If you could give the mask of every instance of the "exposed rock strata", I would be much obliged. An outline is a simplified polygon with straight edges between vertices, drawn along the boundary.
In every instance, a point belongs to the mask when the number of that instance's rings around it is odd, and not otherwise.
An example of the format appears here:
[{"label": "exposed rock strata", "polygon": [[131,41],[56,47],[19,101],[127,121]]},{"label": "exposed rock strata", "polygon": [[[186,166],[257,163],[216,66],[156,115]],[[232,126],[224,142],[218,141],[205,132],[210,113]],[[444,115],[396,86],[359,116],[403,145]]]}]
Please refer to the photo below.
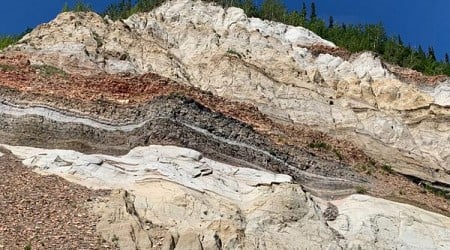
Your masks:
[{"label": "exposed rock strata", "polygon": [[298,149],[276,146],[272,142],[244,124],[217,113],[213,112],[192,100],[178,97],[162,97],[137,107],[119,108],[113,112],[126,114],[129,109],[135,114],[133,122],[121,124],[119,120],[99,121],[93,117],[54,110],[50,107],[40,106],[23,107],[5,104],[0,104],[0,124],[3,143],[18,145],[43,146],[51,148],[76,148],[89,152],[101,152],[124,153],[137,146],[159,143],[181,145],[198,150],[209,156],[222,161],[257,168],[263,168],[277,172],[290,174],[307,188],[322,195],[327,195],[327,190],[332,195],[342,195],[352,193],[354,187],[364,185],[367,181],[342,163],[319,158],[308,152]]},{"label": "exposed rock strata", "polygon": [[[101,204],[95,209],[103,215],[104,222],[99,223],[99,230],[110,240],[114,231],[117,235],[119,248],[131,249],[132,244],[142,243],[142,249],[153,245],[151,241],[143,242],[145,238],[138,234],[172,234],[178,249],[213,249],[219,238],[223,249],[295,249],[300,242],[311,248],[322,248],[337,247],[338,240],[334,239],[334,234],[321,220],[320,212],[310,197],[306,195],[298,185],[291,183],[291,176],[279,175],[246,168],[238,168],[202,157],[200,153],[192,150],[169,146],[155,146],[134,148],[126,155],[118,157],[103,155],[85,155],[74,151],[50,150],[24,147],[4,146],[22,159],[25,165],[38,168],[39,172],[58,174],[74,182],[95,188],[100,187],[121,188],[128,189],[130,193],[117,192],[105,206]],[[211,169],[210,174],[196,175],[203,169]],[[134,232],[137,240],[130,238],[130,231]]]},{"label": "exposed rock strata", "polygon": [[[449,217],[406,205],[367,196],[353,195],[341,200],[325,200],[311,196],[311,192],[323,198],[334,199],[356,191],[409,203],[448,215],[450,210],[448,201],[393,173],[388,163],[397,171],[422,183],[429,181],[443,189],[449,182],[450,82],[427,84],[405,82],[389,71],[378,58],[369,53],[351,55],[305,29],[246,17],[240,9],[227,9],[201,2],[178,0],[168,2],[150,13],[135,15],[126,20],[115,22],[92,13],[64,13],[48,24],[41,25],[0,57],[0,143],[40,174],[55,174],[87,187],[114,189],[110,197],[95,202],[91,210],[102,218],[95,227],[105,240],[122,249],[320,249],[396,248],[445,249],[450,247]],[[8,162],[15,162],[8,152],[5,157],[0,151],[0,156]]]},{"label": "exposed rock strata", "polygon": [[396,171],[443,185],[450,184],[449,165],[450,159],[449,142],[449,82],[440,83],[435,86],[425,86],[405,83],[399,80],[385,68],[379,60],[367,52],[347,60],[327,54],[314,55],[306,48],[314,45],[335,46],[307,30],[246,17],[240,9],[232,8],[224,9],[215,5],[194,1],[180,0],[168,2],[150,13],[134,15],[123,21],[113,22],[92,13],[63,13],[50,23],[42,25],[25,37],[20,44],[10,49],[29,53],[32,57],[31,64],[45,63],[60,67],[69,72],[78,72],[84,74],[95,74],[100,72],[119,73],[141,73],[152,72],[199,87],[221,96],[257,105],[259,109],[276,120],[310,125],[338,137],[349,138],[371,156],[393,166]]},{"label": "exposed rock strata", "polygon": [[115,191],[109,199],[98,203],[93,209],[103,217],[96,227],[106,239],[114,239],[121,249],[146,249],[153,247],[167,249],[171,246],[177,249],[308,249],[334,249],[365,248],[374,249],[395,247],[400,248],[414,248],[447,249],[450,243],[450,218],[407,205],[360,195],[354,195],[342,200],[336,200],[327,206],[333,210],[333,216],[322,217],[322,209],[316,204],[324,202],[305,194],[298,185],[291,183],[291,177],[252,169],[236,167],[211,160],[192,150],[171,146],[136,147],[125,156],[88,155],[68,150],[54,150],[15,146],[5,146],[28,166],[37,168],[38,172],[56,174],[74,182],[94,188],[102,187],[123,188],[130,191]]}]

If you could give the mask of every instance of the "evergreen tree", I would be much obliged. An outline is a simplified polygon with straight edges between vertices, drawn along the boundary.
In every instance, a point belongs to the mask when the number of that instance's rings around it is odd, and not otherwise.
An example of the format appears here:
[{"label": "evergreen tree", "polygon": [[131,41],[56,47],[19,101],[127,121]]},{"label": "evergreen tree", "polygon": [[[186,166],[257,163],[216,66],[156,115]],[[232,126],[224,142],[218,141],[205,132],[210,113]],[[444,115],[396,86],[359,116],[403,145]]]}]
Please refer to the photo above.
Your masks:
[{"label": "evergreen tree", "polygon": [[79,0],[75,3],[75,7],[73,9],[74,12],[85,12],[92,11],[92,7],[89,5],[85,3],[81,0]]},{"label": "evergreen tree", "polygon": [[450,63],[449,58],[449,56],[447,52],[445,55],[444,61],[447,65],[448,64]]},{"label": "evergreen tree", "polygon": [[397,38],[398,44],[402,46],[403,46],[403,42],[400,35],[398,35]]},{"label": "evergreen tree", "polygon": [[330,16],[329,19],[329,23],[328,28],[330,29],[334,27],[334,20],[333,16]]},{"label": "evergreen tree", "polygon": [[428,58],[433,61],[436,61],[435,52],[434,53],[434,48],[430,46],[428,49]]},{"label": "evergreen tree", "polygon": [[314,2],[312,2],[311,5],[311,10],[310,21],[313,22],[317,17],[316,10],[316,6]]},{"label": "evergreen tree", "polygon": [[421,45],[419,45],[417,53],[418,53],[418,55],[421,59],[425,59],[426,57],[425,53]]},{"label": "evergreen tree", "polygon": [[302,8],[300,14],[301,17],[305,20],[306,20],[307,14],[307,10],[305,2],[302,3]]},{"label": "evergreen tree", "polygon": [[158,6],[166,0],[138,0],[134,8],[134,12],[147,12],[152,10],[156,7]]},{"label": "evergreen tree", "polygon": [[257,17],[258,15],[258,10],[253,0],[243,0],[240,7],[242,8],[248,17]]},{"label": "evergreen tree", "polygon": [[269,20],[280,21],[284,21],[286,9],[281,1],[282,0],[266,0],[262,3],[260,13],[262,18]]},{"label": "evergreen tree", "polygon": [[132,14],[132,8],[133,6],[131,0],[121,0],[119,3],[108,5],[103,15],[107,15],[113,20],[124,19],[128,17],[128,16]]},{"label": "evergreen tree", "polygon": [[67,2],[65,2],[61,11],[62,12],[69,12],[70,10],[70,8]]}]

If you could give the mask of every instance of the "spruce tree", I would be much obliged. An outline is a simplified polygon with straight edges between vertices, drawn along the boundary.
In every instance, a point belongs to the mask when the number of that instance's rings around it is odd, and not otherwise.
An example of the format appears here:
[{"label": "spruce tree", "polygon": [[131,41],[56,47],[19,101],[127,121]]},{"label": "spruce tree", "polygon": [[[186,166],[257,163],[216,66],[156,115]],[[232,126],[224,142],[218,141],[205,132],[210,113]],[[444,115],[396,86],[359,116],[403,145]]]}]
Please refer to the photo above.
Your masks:
[{"label": "spruce tree", "polygon": [[311,5],[311,10],[310,21],[313,22],[317,17],[316,10],[316,6],[314,2],[312,2]]},{"label": "spruce tree", "polygon": [[330,16],[329,19],[329,23],[328,28],[333,28],[334,26],[334,20],[333,16]]},{"label": "spruce tree", "polygon": [[70,8],[67,2],[65,2],[62,8],[61,12],[69,12],[70,10]]},{"label": "spruce tree", "polygon": [[434,53],[434,48],[430,46],[428,49],[428,58],[433,61],[436,61],[435,52]]},{"label": "spruce tree", "polygon": [[281,1],[282,0],[264,0],[262,4],[260,12],[261,13],[261,17],[268,20],[279,21],[284,21],[286,9]]},{"label": "spruce tree", "polygon": [[304,20],[306,20],[307,12],[307,10],[305,2],[302,3],[302,8],[300,13],[301,17],[303,17]]},{"label": "spruce tree", "polygon": [[418,53],[418,55],[421,59],[425,59],[426,57],[425,53],[421,45],[419,45],[417,53]]},{"label": "spruce tree", "polygon": [[444,60],[446,64],[449,64],[450,62],[448,53],[446,53],[445,56]]}]

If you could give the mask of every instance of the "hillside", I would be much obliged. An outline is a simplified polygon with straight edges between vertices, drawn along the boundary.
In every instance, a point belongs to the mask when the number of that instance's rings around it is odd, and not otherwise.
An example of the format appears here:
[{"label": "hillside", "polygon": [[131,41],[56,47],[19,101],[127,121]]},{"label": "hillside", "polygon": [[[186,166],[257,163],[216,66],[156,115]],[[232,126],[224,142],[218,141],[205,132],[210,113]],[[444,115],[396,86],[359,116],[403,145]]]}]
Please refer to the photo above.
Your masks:
[{"label": "hillside", "polygon": [[[290,249],[305,248],[344,249],[361,246],[368,249],[393,248],[420,248],[443,249],[450,247],[450,227],[448,193],[450,185],[450,81],[446,79],[431,81],[425,77],[408,77],[408,70],[386,65],[373,53],[346,54],[334,44],[303,28],[247,17],[240,8],[226,8],[199,1],[177,0],[167,2],[150,12],[135,14],[122,21],[114,21],[91,12],[65,12],[50,22],[39,26],[0,54],[0,140],[3,164],[11,165],[15,157],[38,173],[56,175],[76,184],[91,189],[110,189],[111,193],[87,202],[92,216],[97,216],[96,231],[109,244],[124,249]],[[0,247],[10,248],[12,243],[0,232]],[[39,241],[27,239],[33,246]]]}]

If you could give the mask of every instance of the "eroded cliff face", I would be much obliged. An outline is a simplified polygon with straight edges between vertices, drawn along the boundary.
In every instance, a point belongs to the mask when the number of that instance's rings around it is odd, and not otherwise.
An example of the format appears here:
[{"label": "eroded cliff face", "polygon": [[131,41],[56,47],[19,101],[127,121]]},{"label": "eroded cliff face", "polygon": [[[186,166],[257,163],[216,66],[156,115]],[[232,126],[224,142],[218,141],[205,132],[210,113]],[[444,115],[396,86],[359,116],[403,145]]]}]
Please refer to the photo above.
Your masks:
[{"label": "eroded cliff face", "polygon": [[105,239],[117,239],[116,245],[121,249],[148,249],[152,248],[175,249],[355,249],[363,247],[370,249],[404,248],[409,249],[449,249],[450,218],[411,206],[363,195],[354,195],[327,203],[304,192],[300,186],[292,182],[292,176],[233,166],[211,160],[194,150],[171,146],[151,146],[134,148],[127,154],[119,157],[98,154],[88,155],[68,150],[42,149],[17,146],[1,145],[23,161],[26,166],[33,167],[40,173],[59,175],[73,182],[92,188],[123,189],[114,192],[110,197],[94,204],[91,209],[101,217],[97,229]]},{"label": "eroded cliff face", "polygon": [[[90,203],[91,211],[101,217],[96,230],[112,244],[123,249],[282,249],[415,248],[446,249],[450,247],[449,201],[430,193],[403,176],[392,173],[388,163],[395,171],[444,188],[450,183],[450,81],[433,84],[401,81],[370,53],[347,55],[333,44],[304,29],[247,17],[237,8],[224,9],[211,3],[178,0],[167,2],[152,12],[134,15],[126,20],[115,22],[92,13],[63,13],[50,23],[41,25],[0,55],[0,144],[4,149],[0,155],[7,163],[15,156],[38,173],[59,175],[68,180],[93,189],[105,188],[114,190],[110,197]],[[437,214],[411,206],[355,193],[356,192],[401,201],[441,213]]]},{"label": "eroded cliff face", "polygon": [[450,184],[450,150],[450,129],[449,125],[450,85],[448,81],[431,86],[424,83],[407,83],[399,80],[383,66],[379,59],[370,53],[354,55],[347,59],[328,54],[312,53],[311,46],[334,47],[332,43],[324,40],[306,29],[246,17],[241,9],[233,8],[224,9],[211,3],[181,0],[167,2],[152,12],[134,15],[126,20],[114,22],[92,13],[63,13],[50,23],[42,25],[22,39],[21,43],[10,49],[25,52],[31,55],[31,64],[50,64],[70,72],[91,75],[99,72],[140,74],[151,72],[191,85],[229,99],[253,104],[274,120],[298,124],[305,124],[335,136],[350,140],[372,157],[392,166],[398,172],[445,185]]}]

